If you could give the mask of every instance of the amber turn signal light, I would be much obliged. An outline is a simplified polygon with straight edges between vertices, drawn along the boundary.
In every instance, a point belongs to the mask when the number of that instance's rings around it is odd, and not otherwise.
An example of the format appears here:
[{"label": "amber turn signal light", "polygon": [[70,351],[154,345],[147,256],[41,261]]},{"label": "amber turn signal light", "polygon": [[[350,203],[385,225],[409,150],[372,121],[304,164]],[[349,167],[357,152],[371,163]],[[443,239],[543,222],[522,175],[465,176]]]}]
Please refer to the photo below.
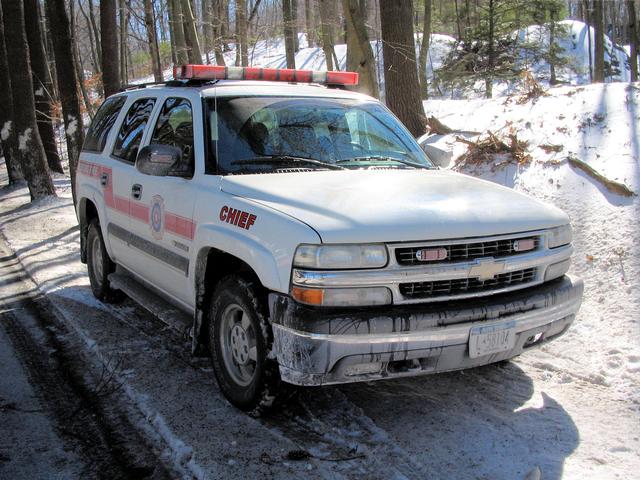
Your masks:
[{"label": "amber turn signal light", "polygon": [[312,305],[322,305],[324,297],[324,290],[320,289],[310,289],[297,287],[293,287],[291,291],[292,297],[296,300],[300,302]]}]

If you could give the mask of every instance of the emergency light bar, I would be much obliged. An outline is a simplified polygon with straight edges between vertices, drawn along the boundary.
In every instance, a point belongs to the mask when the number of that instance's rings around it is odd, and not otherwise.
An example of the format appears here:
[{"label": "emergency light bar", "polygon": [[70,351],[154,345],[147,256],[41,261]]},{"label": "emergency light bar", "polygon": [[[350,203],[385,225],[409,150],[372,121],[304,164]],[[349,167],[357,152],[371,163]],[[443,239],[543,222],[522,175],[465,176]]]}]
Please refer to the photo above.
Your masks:
[{"label": "emergency light bar", "polygon": [[359,74],[355,72],[329,71],[317,71],[305,70],[250,67],[232,67],[188,64],[173,67],[173,75],[175,80],[189,80],[193,79],[202,80],[252,80],[275,81],[305,83],[317,83],[331,85],[357,85]]}]

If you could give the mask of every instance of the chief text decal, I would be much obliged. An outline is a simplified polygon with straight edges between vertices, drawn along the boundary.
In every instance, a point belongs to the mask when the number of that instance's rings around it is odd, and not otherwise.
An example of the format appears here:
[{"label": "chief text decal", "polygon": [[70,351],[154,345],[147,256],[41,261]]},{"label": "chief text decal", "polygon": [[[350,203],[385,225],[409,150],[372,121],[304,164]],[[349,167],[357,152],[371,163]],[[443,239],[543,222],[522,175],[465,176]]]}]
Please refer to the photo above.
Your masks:
[{"label": "chief text decal", "polygon": [[225,205],[221,208],[219,217],[221,221],[243,228],[248,230],[256,222],[257,216],[244,211],[239,210],[229,207]]}]

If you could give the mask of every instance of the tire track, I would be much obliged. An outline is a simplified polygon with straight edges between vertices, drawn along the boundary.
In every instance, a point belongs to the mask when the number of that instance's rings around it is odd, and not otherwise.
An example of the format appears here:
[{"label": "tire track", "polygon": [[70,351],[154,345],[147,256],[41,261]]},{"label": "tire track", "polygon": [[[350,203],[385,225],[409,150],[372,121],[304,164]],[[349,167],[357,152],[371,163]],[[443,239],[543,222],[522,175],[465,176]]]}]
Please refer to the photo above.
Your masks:
[{"label": "tire track", "polygon": [[81,350],[70,339],[69,333],[54,315],[48,301],[43,297],[35,294],[30,281],[17,264],[15,255],[7,253],[7,248],[0,244],[0,269],[2,279],[0,285],[4,294],[0,306],[0,325],[10,342],[44,408],[61,436],[73,449],[80,452],[85,464],[83,478],[116,479],[140,478],[166,479],[173,478],[134,427],[118,412],[116,400],[113,395],[97,395],[95,379],[87,369],[87,363],[77,352]]}]

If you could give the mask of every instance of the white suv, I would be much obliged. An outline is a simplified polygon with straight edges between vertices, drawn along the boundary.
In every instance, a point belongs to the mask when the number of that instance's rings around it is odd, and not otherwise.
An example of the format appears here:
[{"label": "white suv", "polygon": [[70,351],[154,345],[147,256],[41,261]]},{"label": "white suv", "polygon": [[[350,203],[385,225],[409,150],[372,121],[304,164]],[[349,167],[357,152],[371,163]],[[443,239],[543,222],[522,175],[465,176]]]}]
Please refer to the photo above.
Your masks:
[{"label": "white suv", "polygon": [[580,307],[583,282],[567,275],[572,251],[569,219],[562,211],[495,184],[435,168],[402,124],[377,100],[339,87],[357,82],[357,75],[347,72],[320,72],[184,65],[175,69],[175,81],[128,90],[106,99],[92,123],[80,158],[76,186],[82,258],[87,263],[92,290],[100,300],[116,300],[123,291],[193,338],[193,354],[210,354],[220,389],[234,405],[250,411],[271,405],[285,382],[297,385],[318,385],[398,377],[467,368],[507,359],[566,332]]}]

